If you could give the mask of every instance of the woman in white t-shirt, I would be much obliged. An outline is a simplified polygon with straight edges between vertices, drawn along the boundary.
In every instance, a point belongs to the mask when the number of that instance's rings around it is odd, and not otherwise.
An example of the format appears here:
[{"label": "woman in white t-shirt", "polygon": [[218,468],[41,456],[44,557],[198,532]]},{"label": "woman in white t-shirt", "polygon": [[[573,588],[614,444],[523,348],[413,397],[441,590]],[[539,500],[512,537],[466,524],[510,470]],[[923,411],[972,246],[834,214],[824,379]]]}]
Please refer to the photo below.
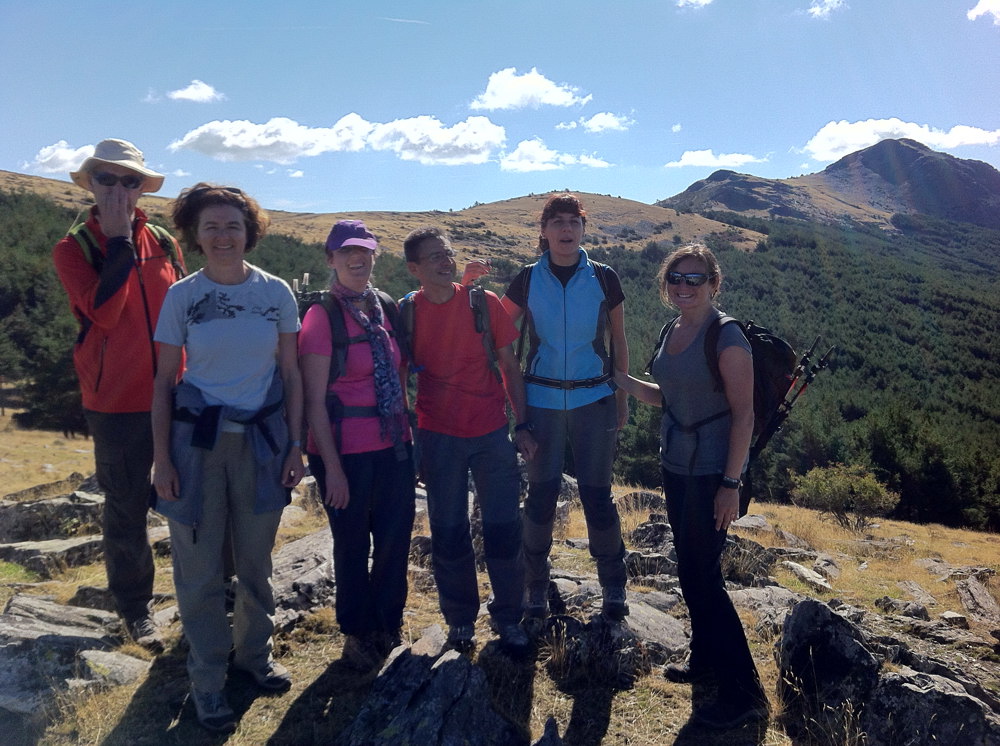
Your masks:
[{"label": "woman in white t-shirt", "polygon": [[[169,521],[178,606],[190,649],[187,664],[196,712],[201,725],[214,732],[232,732],[237,722],[223,692],[231,649],[234,667],[247,672],[262,689],[278,693],[291,687],[289,673],[271,657],[275,606],[271,586],[271,554],[282,510],[304,472],[299,436],[302,426],[303,396],[296,355],[297,303],[287,283],[244,260],[266,230],[269,219],[256,202],[237,188],[199,184],[181,193],[174,205],[173,220],[188,247],[204,255],[204,268],[174,284],[167,293],[154,335],[161,348],[152,405],[156,507]],[[236,588],[232,625],[227,621],[224,579],[229,531]],[[183,379],[176,383],[183,364]]]}]

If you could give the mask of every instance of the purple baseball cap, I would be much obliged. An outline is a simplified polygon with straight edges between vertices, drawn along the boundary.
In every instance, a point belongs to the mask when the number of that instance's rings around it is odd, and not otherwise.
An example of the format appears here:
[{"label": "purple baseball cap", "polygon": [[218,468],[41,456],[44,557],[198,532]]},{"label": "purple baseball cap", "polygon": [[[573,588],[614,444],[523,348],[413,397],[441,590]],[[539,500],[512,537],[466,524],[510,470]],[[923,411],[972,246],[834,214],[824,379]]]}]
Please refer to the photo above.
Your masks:
[{"label": "purple baseball cap", "polygon": [[344,220],[336,223],[332,229],[326,241],[326,252],[335,251],[345,246],[360,246],[368,249],[373,252],[378,248],[378,243],[376,238],[366,227],[362,220]]}]

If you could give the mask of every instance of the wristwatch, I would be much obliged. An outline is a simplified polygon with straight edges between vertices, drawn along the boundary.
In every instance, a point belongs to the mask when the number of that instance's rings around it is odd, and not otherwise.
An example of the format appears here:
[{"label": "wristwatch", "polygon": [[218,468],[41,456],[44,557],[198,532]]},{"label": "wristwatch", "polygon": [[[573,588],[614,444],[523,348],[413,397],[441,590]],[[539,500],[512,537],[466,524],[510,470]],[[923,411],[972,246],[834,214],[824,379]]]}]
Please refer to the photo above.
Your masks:
[{"label": "wristwatch", "polygon": [[743,484],[741,480],[736,478],[732,478],[727,476],[723,476],[721,480],[721,486],[728,489],[735,489],[737,490],[741,488]]},{"label": "wristwatch", "polygon": [[534,424],[530,421],[526,421],[515,425],[514,430],[515,433],[523,431],[530,432],[534,432],[535,428]]}]

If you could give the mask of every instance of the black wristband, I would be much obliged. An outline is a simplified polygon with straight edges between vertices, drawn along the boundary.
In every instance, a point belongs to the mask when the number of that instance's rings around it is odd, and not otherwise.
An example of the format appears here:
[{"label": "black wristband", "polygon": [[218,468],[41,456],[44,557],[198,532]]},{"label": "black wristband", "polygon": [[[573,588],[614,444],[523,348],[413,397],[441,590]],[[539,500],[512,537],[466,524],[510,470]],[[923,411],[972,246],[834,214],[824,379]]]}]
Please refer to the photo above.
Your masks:
[{"label": "black wristband", "polygon": [[727,476],[723,476],[721,480],[721,486],[728,489],[739,489],[742,487],[742,483],[740,479],[732,478]]},{"label": "black wristband", "polygon": [[514,432],[516,433],[522,431],[533,432],[535,428],[533,422],[528,421],[514,425]]}]

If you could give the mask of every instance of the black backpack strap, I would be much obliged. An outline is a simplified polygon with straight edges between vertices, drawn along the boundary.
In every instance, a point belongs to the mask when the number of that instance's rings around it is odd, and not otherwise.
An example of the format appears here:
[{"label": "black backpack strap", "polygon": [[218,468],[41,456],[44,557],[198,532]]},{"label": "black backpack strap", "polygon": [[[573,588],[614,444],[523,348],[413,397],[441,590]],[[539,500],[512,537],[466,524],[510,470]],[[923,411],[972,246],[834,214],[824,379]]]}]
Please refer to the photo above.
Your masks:
[{"label": "black backpack strap", "polygon": [[409,368],[411,372],[419,372],[422,367],[416,361],[413,353],[414,349],[415,319],[415,295],[417,291],[411,291],[401,298],[397,304],[398,312],[398,325],[394,323],[397,341],[409,362]]},{"label": "black backpack strap", "polygon": [[738,319],[724,314],[722,317],[712,321],[705,334],[704,347],[706,361],[715,384],[715,390],[720,392],[724,391],[724,384],[718,362],[718,342],[723,325],[730,323],[736,323],[747,338],[746,328]]},{"label": "black backpack strap", "polygon": [[488,363],[497,380],[502,383],[502,376],[499,367],[493,335],[487,297],[484,289],[478,285],[471,285],[469,289],[469,298],[476,331],[481,335],[482,340]]}]

